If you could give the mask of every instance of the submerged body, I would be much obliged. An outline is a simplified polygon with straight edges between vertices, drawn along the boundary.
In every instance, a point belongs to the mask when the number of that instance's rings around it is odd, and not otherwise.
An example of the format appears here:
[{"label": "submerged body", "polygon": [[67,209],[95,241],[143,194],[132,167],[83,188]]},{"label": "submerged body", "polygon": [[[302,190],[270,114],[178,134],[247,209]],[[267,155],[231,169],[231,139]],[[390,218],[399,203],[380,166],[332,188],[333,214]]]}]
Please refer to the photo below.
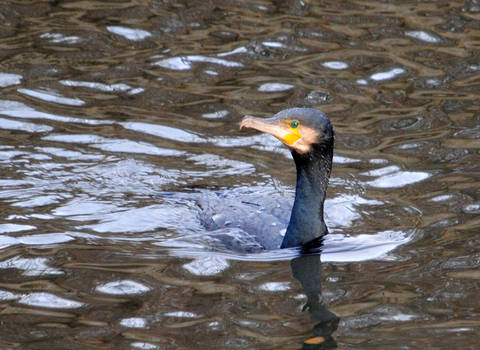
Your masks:
[{"label": "submerged body", "polygon": [[207,229],[212,231],[224,228],[237,228],[251,235],[260,246],[267,250],[303,246],[318,240],[328,233],[324,218],[324,203],[332,164],[334,140],[333,128],[327,116],[318,110],[307,108],[295,108],[285,110],[268,119],[261,119],[248,116],[243,119],[240,128],[249,128],[268,133],[278,138],[290,149],[296,165],[297,175],[296,191],[293,206],[289,200],[280,198],[274,199],[270,197],[240,196],[227,198],[218,195],[205,197],[200,203],[200,218],[203,224]]}]

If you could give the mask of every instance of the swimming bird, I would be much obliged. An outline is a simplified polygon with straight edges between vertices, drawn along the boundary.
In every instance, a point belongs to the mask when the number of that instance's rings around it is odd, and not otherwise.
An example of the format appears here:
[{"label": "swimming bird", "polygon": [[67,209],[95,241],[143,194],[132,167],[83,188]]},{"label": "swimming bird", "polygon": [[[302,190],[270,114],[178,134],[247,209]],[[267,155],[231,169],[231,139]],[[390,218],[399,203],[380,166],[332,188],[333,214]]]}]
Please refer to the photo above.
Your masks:
[{"label": "swimming bird", "polygon": [[[324,203],[332,166],[334,142],[334,131],[329,119],[325,114],[315,109],[307,108],[292,108],[280,112],[268,119],[256,118],[252,116],[245,116],[241,122],[240,129],[252,129],[273,135],[280,140],[290,149],[297,170],[295,198],[294,203],[277,198],[266,197],[259,194],[234,191],[207,194],[200,202],[200,220],[207,230],[221,232],[221,237],[217,240],[225,244],[226,239],[230,241],[228,249],[238,250],[238,246],[251,244],[253,239],[264,250],[305,246],[319,241],[328,231],[324,218]],[[239,236],[237,230],[229,235],[225,229],[239,229],[251,236]],[[283,225],[284,236],[281,235]]]},{"label": "swimming bird", "polygon": [[328,233],[324,218],[324,203],[332,166],[334,142],[334,132],[331,122],[325,114],[317,110],[309,108],[294,108],[281,111],[270,119],[261,119],[250,116],[244,117],[239,128],[249,128],[271,134],[284,143],[291,151],[297,170],[295,199],[289,222],[281,248],[295,247],[300,246],[322,237]]}]

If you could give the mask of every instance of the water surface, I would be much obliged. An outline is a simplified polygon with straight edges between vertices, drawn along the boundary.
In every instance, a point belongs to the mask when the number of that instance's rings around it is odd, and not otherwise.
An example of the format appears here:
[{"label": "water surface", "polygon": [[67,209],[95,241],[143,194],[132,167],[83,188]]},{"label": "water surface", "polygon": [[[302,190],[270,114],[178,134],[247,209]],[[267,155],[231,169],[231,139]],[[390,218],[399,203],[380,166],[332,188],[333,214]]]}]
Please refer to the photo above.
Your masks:
[{"label": "water surface", "polygon": [[[0,16],[0,159],[1,165],[0,280],[1,347],[7,349],[163,349],[191,348],[306,349],[476,349],[480,323],[477,289],[479,280],[478,219],[479,86],[480,71],[479,50],[480,7],[474,2],[391,2],[239,1],[92,2],[88,1],[26,2],[3,1]],[[237,130],[244,114],[266,117],[288,107],[314,107],[328,114],[336,131],[336,150],[326,209],[331,233],[320,256],[298,258],[295,249],[251,254],[209,250],[200,238],[206,233],[200,223],[192,196],[202,193],[244,194],[292,200],[296,174],[289,152],[273,137]]]}]

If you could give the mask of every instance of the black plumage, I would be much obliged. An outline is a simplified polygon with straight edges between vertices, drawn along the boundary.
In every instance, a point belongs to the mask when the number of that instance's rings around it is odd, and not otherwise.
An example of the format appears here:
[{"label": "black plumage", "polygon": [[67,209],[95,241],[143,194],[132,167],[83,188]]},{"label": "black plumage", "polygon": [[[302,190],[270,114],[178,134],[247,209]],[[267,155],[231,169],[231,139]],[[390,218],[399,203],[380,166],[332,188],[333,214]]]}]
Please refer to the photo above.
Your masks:
[{"label": "black plumage", "polygon": [[333,128],[327,116],[318,110],[307,108],[295,108],[281,111],[273,117],[268,119],[263,119],[247,116],[242,120],[241,128],[249,128],[268,133],[278,138],[290,149],[296,165],[297,177],[295,200],[292,208],[291,201],[268,197],[228,193],[205,197],[200,203],[200,218],[205,227],[209,230],[218,230],[224,228],[238,228],[254,237],[255,241],[262,247],[267,250],[302,246],[318,239],[329,233],[324,221],[324,203],[332,165],[334,142],[334,133]]}]

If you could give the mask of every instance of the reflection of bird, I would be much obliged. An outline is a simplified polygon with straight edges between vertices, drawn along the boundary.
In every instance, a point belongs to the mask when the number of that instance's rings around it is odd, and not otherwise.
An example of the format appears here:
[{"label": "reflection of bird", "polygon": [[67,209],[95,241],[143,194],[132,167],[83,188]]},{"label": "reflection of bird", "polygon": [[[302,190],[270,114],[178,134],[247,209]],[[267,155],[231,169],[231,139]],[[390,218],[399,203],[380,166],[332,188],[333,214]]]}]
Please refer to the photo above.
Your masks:
[{"label": "reflection of bird", "polygon": [[316,322],[316,326],[312,329],[313,337],[304,341],[304,345],[302,349],[319,349],[336,348],[336,343],[332,336],[339,324],[339,317],[329,311],[323,301],[321,289],[321,280],[323,273],[322,263],[320,257],[314,255],[297,257],[291,261],[291,266],[293,277],[301,282],[304,293],[307,297],[307,303],[302,310],[308,310],[312,320]]},{"label": "reflection of bird", "polygon": [[[240,128],[249,128],[271,134],[280,140],[291,150],[297,171],[297,179],[295,199],[293,206],[287,204],[287,208],[292,208],[290,218],[288,218],[289,212],[284,210],[285,205],[267,197],[259,198],[244,195],[236,198],[236,202],[221,200],[226,198],[207,198],[200,203],[201,209],[200,218],[205,227],[210,230],[215,230],[223,228],[238,228],[255,236],[257,242],[266,249],[297,247],[318,239],[322,237],[328,233],[323,214],[324,204],[332,163],[334,140],[334,133],[332,125],[326,115],[314,109],[304,108],[285,109],[269,119],[261,119],[247,116],[242,120]],[[286,228],[286,235],[282,238],[281,231]],[[223,197],[232,197],[227,194]]]}]

